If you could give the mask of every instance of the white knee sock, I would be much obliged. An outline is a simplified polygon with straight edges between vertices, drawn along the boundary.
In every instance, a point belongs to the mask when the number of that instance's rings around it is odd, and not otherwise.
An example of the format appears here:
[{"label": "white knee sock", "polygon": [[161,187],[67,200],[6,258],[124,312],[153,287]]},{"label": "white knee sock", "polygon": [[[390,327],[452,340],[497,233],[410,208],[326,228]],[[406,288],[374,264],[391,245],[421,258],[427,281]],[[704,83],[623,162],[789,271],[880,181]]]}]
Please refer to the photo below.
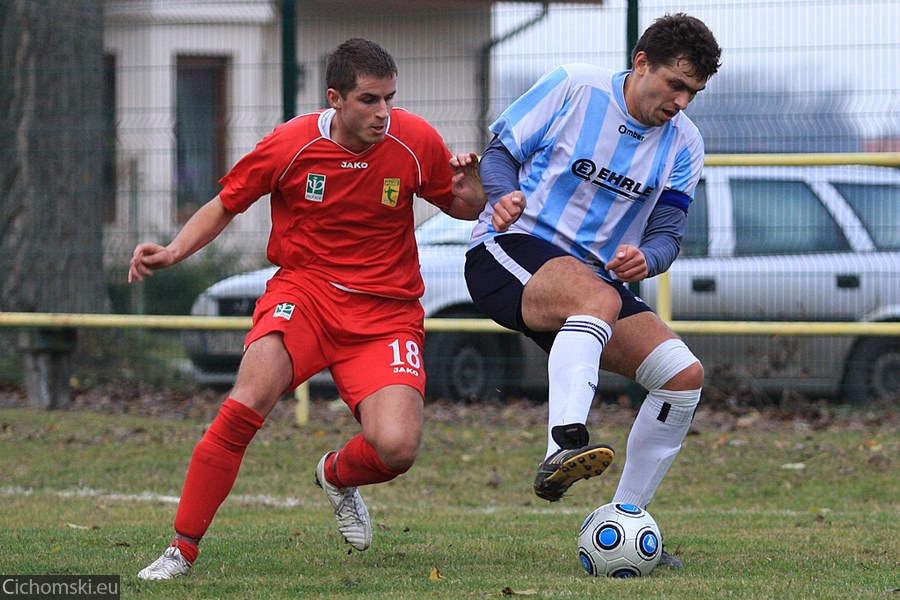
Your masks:
[{"label": "white knee sock", "polygon": [[633,504],[645,508],[649,504],[666,473],[680,450],[683,441],[690,427],[694,412],[699,401],[701,390],[674,391],[658,389],[647,394],[629,434],[626,451],[626,462],[613,501]]},{"label": "white knee sock", "polygon": [[604,321],[588,315],[576,315],[568,318],[556,337],[548,357],[549,395],[548,436],[547,457],[560,448],[549,434],[554,426],[575,423],[585,423],[595,394],[599,375],[599,367],[601,354],[612,333],[611,326]]}]

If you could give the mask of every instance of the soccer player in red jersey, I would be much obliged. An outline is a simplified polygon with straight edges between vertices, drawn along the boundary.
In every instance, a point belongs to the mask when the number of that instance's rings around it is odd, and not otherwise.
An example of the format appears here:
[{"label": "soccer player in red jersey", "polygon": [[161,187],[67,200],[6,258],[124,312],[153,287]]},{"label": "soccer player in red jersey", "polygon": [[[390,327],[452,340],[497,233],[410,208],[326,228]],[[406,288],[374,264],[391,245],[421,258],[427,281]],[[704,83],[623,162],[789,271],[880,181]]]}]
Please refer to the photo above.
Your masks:
[{"label": "soccer player in red jersey", "polygon": [[133,252],[128,275],[129,283],[182,261],[215,239],[236,215],[269,193],[272,223],[267,258],[279,268],[258,300],[234,387],[193,452],[174,522],[175,537],[162,556],[137,574],[142,579],[170,579],[187,573],[198,555],[198,544],[234,483],[246,447],[280,397],[325,368],[330,369],[339,393],[361,425],[361,432],[336,452],[329,452],[317,463],[316,478],[332,505],[341,535],[356,550],[366,550],[372,539],[372,522],[357,487],[391,480],[411,468],[422,442],[425,375],[423,368],[424,313],[419,300],[424,290],[414,234],[413,196],[419,196],[456,218],[475,220],[485,204],[475,153],[452,155],[435,129],[420,117],[393,107],[398,71],[392,56],[374,42],[351,38],[333,51],[326,65],[328,109],[295,118],[275,128],[220,181],[223,190],[191,217],[170,244],[140,243]]}]

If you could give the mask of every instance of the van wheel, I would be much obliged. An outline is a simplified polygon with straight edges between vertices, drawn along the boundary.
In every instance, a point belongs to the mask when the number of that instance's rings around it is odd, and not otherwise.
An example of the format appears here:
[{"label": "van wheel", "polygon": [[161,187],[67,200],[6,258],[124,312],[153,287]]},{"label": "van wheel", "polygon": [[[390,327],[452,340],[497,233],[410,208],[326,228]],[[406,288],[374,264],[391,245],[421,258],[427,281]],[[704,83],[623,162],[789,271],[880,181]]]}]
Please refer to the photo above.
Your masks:
[{"label": "van wheel", "polygon": [[856,341],[845,363],[845,372],[841,387],[843,401],[852,404],[862,405],[872,402],[896,402],[900,396],[900,339],[889,337],[883,338],[866,338]]},{"label": "van wheel", "polygon": [[454,401],[480,401],[501,399],[506,395],[502,390],[510,378],[510,366],[514,358],[508,350],[513,337],[494,334],[440,332],[427,335],[425,355],[427,380],[427,395],[432,398],[442,398]]}]

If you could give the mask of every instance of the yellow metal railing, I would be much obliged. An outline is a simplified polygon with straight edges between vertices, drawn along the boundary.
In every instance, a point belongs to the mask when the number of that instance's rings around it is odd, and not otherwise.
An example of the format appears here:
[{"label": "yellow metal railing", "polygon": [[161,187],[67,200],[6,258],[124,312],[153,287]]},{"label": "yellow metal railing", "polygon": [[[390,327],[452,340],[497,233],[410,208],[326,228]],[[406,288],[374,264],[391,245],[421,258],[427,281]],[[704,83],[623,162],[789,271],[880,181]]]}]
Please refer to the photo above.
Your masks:
[{"label": "yellow metal railing", "polygon": [[[157,315],[49,313],[17,312],[0,312],[0,327],[98,328],[151,329],[176,330],[249,330],[251,326],[251,317],[178,316],[168,315]],[[435,331],[478,332],[513,332],[487,319],[441,318],[425,319],[426,330]]]},{"label": "yellow metal railing", "polygon": [[900,152],[886,152],[884,153],[839,153],[755,154],[713,154],[705,156],[705,165],[710,166],[814,166],[835,165],[867,165],[896,167],[900,166]]},{"label": "yellow metal railing", "polygon": [[[726,334],[839,335],[900,336],[900,322],[821,322],[787,321],[680,321],[672,319],[668,273],[659,276],[656,312],[676,333],[701,334]],[[0,327],[98,328],[185,330],[249,330],[251,322],[250,317],[222,317],[147,315],[99,315],[89,314],[0,312]],[[441,318],[427,318],[425,322],[425,330],[435,332],[515,333],[487,319]]]},{"label": "yellow metal railing", "polygon": [[[658,295],[656,312],[676,333],[703,334],[751,334],[900,336],[900,322],[821,322],[787,321],[680,321],[672,319],[668,273],[658,277]],[[98,328],[185,330],[249,330],[251,322],[250,317],[222,317],[147,315],[99,315],[89,314],[0,312],[0,327]],[[429,318],[425,320],[425,330],[435,332],[515,333],[487,319],[443,318]]]}]

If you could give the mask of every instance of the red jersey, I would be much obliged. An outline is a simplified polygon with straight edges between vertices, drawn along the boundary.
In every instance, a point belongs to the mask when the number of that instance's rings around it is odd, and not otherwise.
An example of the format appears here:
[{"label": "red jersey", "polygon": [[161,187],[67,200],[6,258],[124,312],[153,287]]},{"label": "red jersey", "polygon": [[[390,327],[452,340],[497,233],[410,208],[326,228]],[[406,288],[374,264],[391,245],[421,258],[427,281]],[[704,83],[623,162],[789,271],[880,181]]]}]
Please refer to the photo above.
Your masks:
[{"label": "red jersey", "polygon": [[414,233],[413,196],[418,196],[439,207],[448,207],[452,199],[450,153],[436,130],[422,118],[395,107],[391,112],[385,139],[357,154],[328,139],[333,109],[301,115],[277,127],[219,181],[224,186],[219,196],[228,211],[243,212],[263,195],[270,194],[272,227],[267,250],[268,260],[285,271],[300,270],[314,274],[331,283],[350,290],[400,299],[417,299],[424,293]]}]

